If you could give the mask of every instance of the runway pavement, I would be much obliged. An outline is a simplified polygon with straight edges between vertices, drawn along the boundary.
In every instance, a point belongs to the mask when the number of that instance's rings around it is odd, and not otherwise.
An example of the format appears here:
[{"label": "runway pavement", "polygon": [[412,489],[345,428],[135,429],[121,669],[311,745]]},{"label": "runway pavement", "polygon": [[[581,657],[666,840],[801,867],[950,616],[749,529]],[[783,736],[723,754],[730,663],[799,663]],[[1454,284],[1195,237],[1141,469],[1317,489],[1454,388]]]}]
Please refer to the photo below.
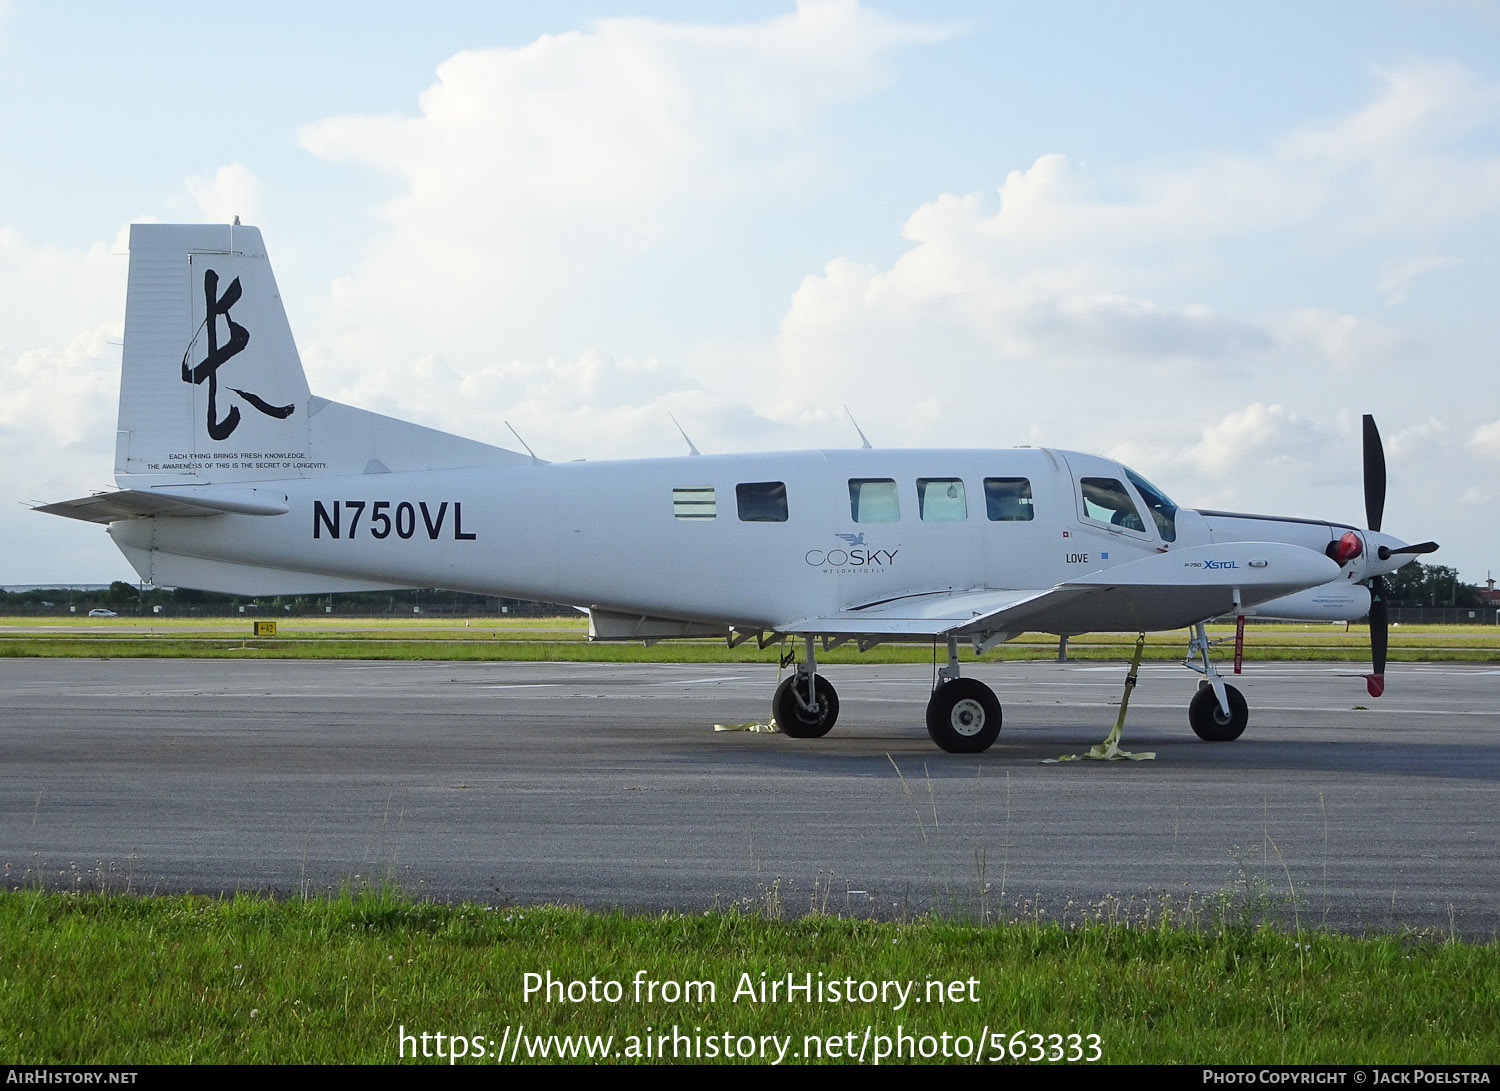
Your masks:
[{"label": "runway pavement", "polygon": [[1040,759],[1084,750],[1108,732],[1124,672],[1122,665],[1032,663],[965,668],[997,689],[1006,719],[999,743],[982,756],[952,756],[935,749],[921,724],[930,668],[876,665],[830,668],[843,705],[838,726],[823,740],[713,731],[712,724],[768,718],[774,667],[665,665],[11,659],[0,661],[0,856],[7,882],[153,891],[298,891],[390,880],[421,896],[693,910],[736,904],[894,916],[924,910],[1075,917],[1158,905],[1267,907],[1300,923],[1354,930],[1426,929],[1488,939],[1500,934],[1500,668],[1393,664],[1386,696],[1374,702],[1348,668],[1330,664],[1253,664],[1239,683],[1250,703],[1250,728],[1233,744],[1201,744],[1185,723],[1195,677],[1175,665],[1144,666],[1123,746],[1157,753],[1154,762],[1041,764]]}]

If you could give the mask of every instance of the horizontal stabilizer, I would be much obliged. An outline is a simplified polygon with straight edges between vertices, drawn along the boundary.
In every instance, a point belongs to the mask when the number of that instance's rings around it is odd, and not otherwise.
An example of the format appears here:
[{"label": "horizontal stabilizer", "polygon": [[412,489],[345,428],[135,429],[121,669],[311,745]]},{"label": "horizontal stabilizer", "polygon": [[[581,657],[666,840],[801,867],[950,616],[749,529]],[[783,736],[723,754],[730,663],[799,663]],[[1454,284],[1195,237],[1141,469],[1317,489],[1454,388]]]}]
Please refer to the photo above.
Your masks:
[{"label": "horizontal stabilizer", "polygon": [[280,515],[290,511],[285,494],[271,490],[188,485],[162,487],[146,490],[128,489],[94,494],[90,496],[36,507],[40,512],[104,524],[124,519],[164,516],[175,517],[203,517],[218,514],[261,515]]}]

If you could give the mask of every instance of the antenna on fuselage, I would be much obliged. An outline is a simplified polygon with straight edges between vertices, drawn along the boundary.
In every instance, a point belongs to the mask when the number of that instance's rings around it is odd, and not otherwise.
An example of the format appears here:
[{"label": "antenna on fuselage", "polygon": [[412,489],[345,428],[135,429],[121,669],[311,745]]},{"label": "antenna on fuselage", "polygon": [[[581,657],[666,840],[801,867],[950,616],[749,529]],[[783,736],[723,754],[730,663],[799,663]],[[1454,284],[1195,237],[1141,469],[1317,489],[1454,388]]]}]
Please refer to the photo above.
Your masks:
[{"label": "antenna on fuselage", "polygon": [[525,441],[508,421],[504,421],[507,427],[526,450],[532,459],[534,464],[541,465],[542,461],[535,454]]},{"label": "antenna on fuselage", "polygon": [[861,440],[862,448],[868,450],[873,448],[845,403],[842,407],[859,436]]},{"label": "antenna on fuselage", "polygon": [[668,410],[668,415],[687,444],[690,456],[699,456],[701,453],[672,413]]}]

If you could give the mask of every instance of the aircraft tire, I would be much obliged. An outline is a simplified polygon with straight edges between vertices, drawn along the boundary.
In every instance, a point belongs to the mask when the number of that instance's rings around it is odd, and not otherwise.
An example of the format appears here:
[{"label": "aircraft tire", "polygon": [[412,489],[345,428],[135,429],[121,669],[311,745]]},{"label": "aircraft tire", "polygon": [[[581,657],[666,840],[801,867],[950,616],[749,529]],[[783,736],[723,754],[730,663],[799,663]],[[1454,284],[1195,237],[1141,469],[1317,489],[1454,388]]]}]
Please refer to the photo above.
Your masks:
[{"label": "aircraft tire", "polygon": [[1002,711],[998,699],[989,687],[974,679],[958,678],[940,684],[932,693],[926,712],[926,722],[929,735],[940,748],[950,753],[977,753],[988,749],[998,737],[1002,724]]},{"label": "aircraft tire", "polygon": [[1202,740],[1212,742],[1227,742],[1236,739],[1243,733],[1248,721],[1248,705],[1239,690],[1233,686],[1225,685],[1231,715],[1226,720],[1211,685],[1204,685],[1196,692],[1189,705],[1188,718],[1194,732]]},{"label": "aircraft tire", "polygon": [[772,705],[773,719],[783,734],[796,738],[815,738],[824,736],[833,728],[838,716],[839,704],[835,688],[821,675],[816,675],[814,685],[818,706],[818,714],[810,717],[791,690],[798,678],[795,674],[781,682],[774,693]]}]

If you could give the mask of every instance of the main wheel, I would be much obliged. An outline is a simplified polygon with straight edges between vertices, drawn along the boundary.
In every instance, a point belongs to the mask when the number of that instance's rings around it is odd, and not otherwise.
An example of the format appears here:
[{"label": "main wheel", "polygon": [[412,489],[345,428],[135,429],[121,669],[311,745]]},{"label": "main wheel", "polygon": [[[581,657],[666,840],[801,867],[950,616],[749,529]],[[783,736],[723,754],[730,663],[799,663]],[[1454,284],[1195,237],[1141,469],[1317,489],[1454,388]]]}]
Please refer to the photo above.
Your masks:
[{"label": "main wheel", "polygon": [[[814,690],[816,698],[816,710],[806,709],[802,702],[806,700],[806,686],[795,673],[778,686],[773,696],[772,709],[774,721],[784,734],[798,738],[813,738],[825,736],[836,722],[839,710],[839,703],[834,687],[821,675],[814,676]],[[792,688],[801,681],[800,693],[794,693]]]},{"label": "main wheel", "polygon": [[998,737],[1002,723],[1001,707],[991,688],[976,680],[967,678],[958,678],[940,684],[933,692],[927,707],[926,722],[930,736],[941,749],[951,753],[979,753],[990,747]]},{"label": "main wheel", "polygon": [[1211,685],[1204,685],[1196,692],[1189,705],[1188,718],[1194,732],[1201,739],[1212,742],[1225,742],[1234,740],[1242,734],[1248,722],[1248,704],[1238,689],[1229,685],[1225,686],[1230,712],[1229,717],[1225,716]]}]

